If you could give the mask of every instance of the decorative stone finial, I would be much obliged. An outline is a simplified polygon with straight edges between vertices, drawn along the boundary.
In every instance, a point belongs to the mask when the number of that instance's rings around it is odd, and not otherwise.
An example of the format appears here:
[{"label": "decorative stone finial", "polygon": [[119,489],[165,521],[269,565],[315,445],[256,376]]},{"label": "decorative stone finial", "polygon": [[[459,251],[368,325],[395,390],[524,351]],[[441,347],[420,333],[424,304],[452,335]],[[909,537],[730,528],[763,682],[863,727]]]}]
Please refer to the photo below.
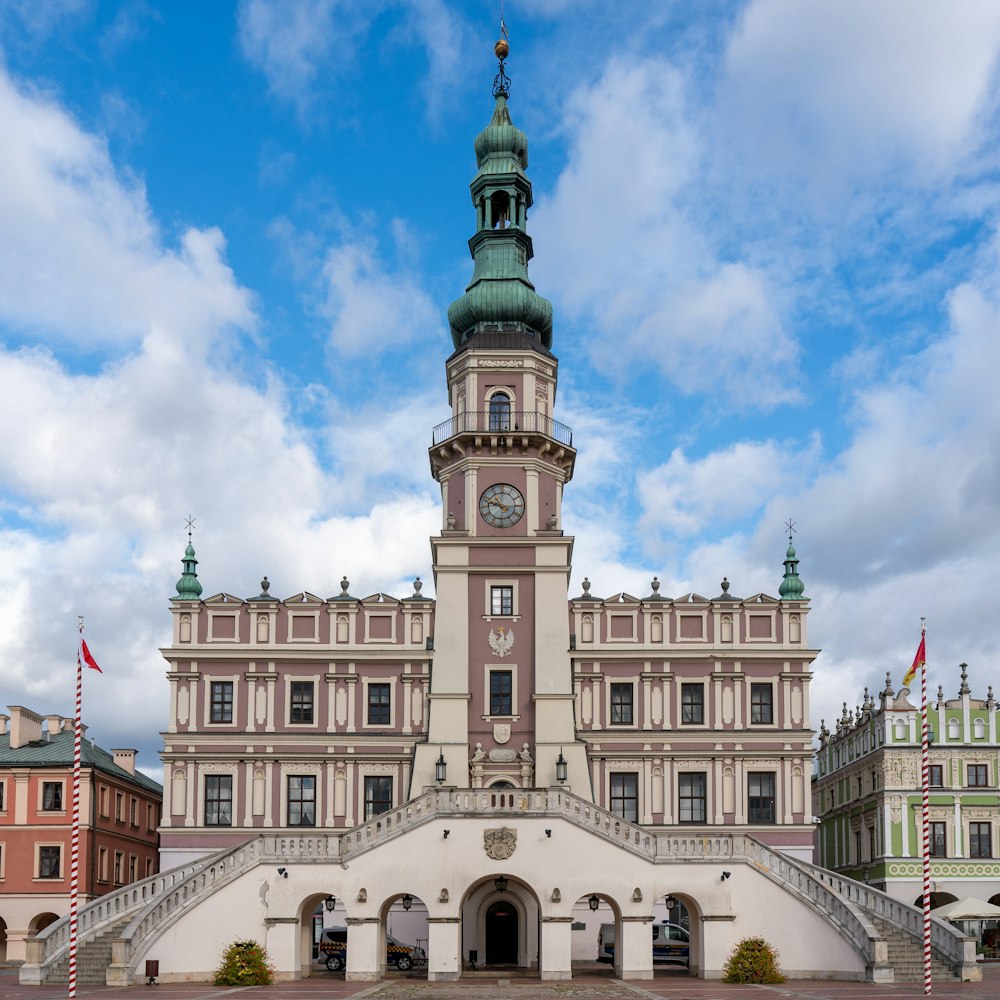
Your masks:
[{"label": "decorative stone finial", "polygon": [[971,693],[967,680],[967,674],[968,664],[964,662],[960,664],[961,672],[961,685],[959,693],[960,697]]},{"label": "decorative stone finial", "polygon": [[943,685],[939,683],[937,691],[936,707],[939,709],[944,706],[945,701],[943,689]]},{"label": "decorative stone finial", "polygon": [[997,704],[994,698],[992,685],[988,685],[988,696],[987,698],[986,707],[991,709],[996,707]]},{"label": "decorative stone finial", "polygon": [[415,598],[420,598],[421,596],[422,583],[419,576],[417,576],[413,583],[414,592],[412,596]]},{"label": "decorative stone finial", "polygon": [[268,592],[270,584],[267,576],[265,575],[261,581],[261,591],[260,598],[269,598],[270,596]]},{"label": "decorative stone finial", "polygon": [[894,692],[891,681],[891,672],[887,671],[885,676],[886,680],[886,684],[881,696],[886,699],[890,699],[894,697]]},{"label": "decorative stone finial", "polygon": [[449,530],[453,530],[457,522],[455,516],[452,512],[449,512],[447,516],[447,527]]},{"label": "decorative stone finial", "polygon": [[346,575],[342,577],[341,584],[341,597],[349,597],[349,582]]},{"label": "decorative stone finial", "polygon": [[590,592],[591,584],[588,577],[585,576],[583,581],[581,585],[585,596],[590,596]]},{"label": "decorative stone finial", "polygon": [[651,582],[651,589],[654,594],[658,594],[660,586],[660,582],[656,576],[654,576]]},{"label": "decorative stone finial", "polygon": [[548,530],[557,530],[558,520],[557,516],[555,512],[550,514],[550,515],[547,521],[547,526]]}]

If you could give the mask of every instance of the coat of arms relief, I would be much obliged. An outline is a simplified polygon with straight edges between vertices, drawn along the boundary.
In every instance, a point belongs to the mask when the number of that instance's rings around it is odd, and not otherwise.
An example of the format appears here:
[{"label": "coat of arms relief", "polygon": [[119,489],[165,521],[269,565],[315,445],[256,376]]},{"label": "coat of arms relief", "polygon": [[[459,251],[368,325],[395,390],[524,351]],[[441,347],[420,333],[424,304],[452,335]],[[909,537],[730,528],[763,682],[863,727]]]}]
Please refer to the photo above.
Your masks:
[{"label": "coat of arms relief", "polygon": [[488,857],[495,860],[504,860],[510,857],[515,852],[517,835],[516,830],[504,827],[497,829],[485,829],[484,834],[484,848]]}]

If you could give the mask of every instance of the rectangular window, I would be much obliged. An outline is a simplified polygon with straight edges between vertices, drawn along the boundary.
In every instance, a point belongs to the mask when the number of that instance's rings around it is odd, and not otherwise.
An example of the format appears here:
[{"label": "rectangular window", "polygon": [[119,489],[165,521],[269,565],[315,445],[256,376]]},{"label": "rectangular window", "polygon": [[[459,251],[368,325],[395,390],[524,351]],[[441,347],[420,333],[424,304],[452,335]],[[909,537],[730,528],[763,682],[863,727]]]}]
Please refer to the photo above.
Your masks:
[{"label": "rectangular window", "polygon": [[57,879],[61,877],[61,846],[39,846],[39,864],[38,877]]},{"label": "rectangular window", "polygon": [[933,765],[929,765],[929,785],[933,787],[943,787],[943,765]]},{"label": "rectangular window", "polygon": [[108,849],[105,847],[100,847],[98,853],[98,881],[107,883],[108,879]]},{"label": "rectangular window", "polygon": [[232,826],[232,775],[210,775],[205,777],[205,826]]},{"label": "rectangular window", "polygon": [[130,822],[133,827],[138,827],[138,800],[134,797],[130,797]]},{"label": "rectangular window", "polygon": [[114,855],[114,882],[119,885],[123,884],[124,878],[124,856],[122,851],[116,851]]},{"label": "rectangular window", "polygon": [[491,614],[495,616],[508,616],[513,615],[513,586],[509,585],[504,585],[500,586],[491,586],[490,590],[491,594]]},{"label": "rectangular window", "polygon": [[151,877],[154,873],[153,869],[154,867],[154,862],[152,858],[146,858],[145,863],[145,877],[147,878]]},{"label": "rectangular window", "polygon": [[63,787],[62,782],[43,782],[42,789],[42,810],[47,811],[63,811],[63,797],[62,799]]},{"label": "rectangular window", "polygon": [[930,822],[930,857],[946,857],[946,822]]},{"label": "rectangular window", "polygon": [[968,787],[984,787],[988,786],[988,765],[984,764],[970,764],[968,767]]},{"label": "rectangular window", "polygon": [[99,789],[99,803],[100,815],[104,818],[110,818],[109,805],[109,788],[105,785],[101,785]]},{"label": "rectangular window", "polygon": [[129,856],[129,884],[133,883],[137,881],[138,869],[138,860],[135,854]]},{"label": "rectangular window", "polygon": [[975,858],[992,858],[991,841],[991,825],[987,822],[975,822],[969,824],[970,852],[969,856]]},{"label": "rectangular window", "polygon": [[5,808],[5,782],[0,781],[0,811],[3,811]]},{"label": "rectangular window", "polygon": [[679,821],[687,823],[704,823],[706,815],[706,775],[702,772],[695,773],[681,773],[678,778],[679,810]]},{"label": "rectangular window", "polygon": [[365,815],[366,819],[388,811],[392,808],[392,776],[370,776],[365,778],[364,788],[365,800]]},{"label": "rectangular window", "polygon": [[490,706],[489,715],[494,716],[513,716],[512,693],[512,686],[513,678],[512,671],[506,670],[491,670],[490,675]]},{"label": "rectangular window", "polygon": [[124,794],[121,792],[116,792],[115,797],[115,822],[124,823]]},{"label": "rectangular window", "polygon": [[290,723],[306,723],[311,724],[313,720],[314,698],[314,686],[312,682],[292,682],[290,686],[291,690]]},{"label": "rectangular window", "polygon": [[231,723],[233,719],[233,682],[227,681],[211,682],[211,696],[210,719],[211,723]]},{"label": "rectangular window", "polygon": [[367,693],[368,693],[367,720],[369,725],[390,725],[390,699],[391,689],[388,683],[368,684]]},{"label": "rectangular window", "polygon": [[751,724],[773,724],[773,688],[771,684],[761,684],[751,683]]},{"label": "rectangular window", "polygon": [[610,689],[611,699],[611,724],[633,725],[633,685],[628,683],[612,683]]},{"label": "rectangular window", "polygon": [[854,863],[859,864],[862,862],[862,839],[861,830],[854,831],[854,850],[855,852]]},{"label": "rectangular window", "polygon": [[310,775],[290,775],[288,779],[288,826],[315,826],[316,778]]},{"label": "rectangular window", "polygon": [[156,827],[155,816],[155,811],[153,803],[147,803],[147,816],[146,823],[148,832],[154,831]]},{"label": "rectangular window", "polygon": [[869,860],[874,861],[877,855],[877,836],[875,827],[868,827],[869,837]]},{"label": "rectangular window", "polygon": [[681,684],[681,724],[704,724],[704,687],[700,684]]},{"label": "rectangular window", "polygon": [[638,775],[634,773],[612,773],[610,777],[610,812],[630,822],[638,822]]},{"label": "rectangular window", "polygon": [[773,772],[765,773],[749,773],[748,778],[748,823],[775,823],[775,776]]},{"label": "rectangular window", "polygon": [[856,779],[857,785],[857,795],[860,799],[863,795],[863,776],[859,774]]}]

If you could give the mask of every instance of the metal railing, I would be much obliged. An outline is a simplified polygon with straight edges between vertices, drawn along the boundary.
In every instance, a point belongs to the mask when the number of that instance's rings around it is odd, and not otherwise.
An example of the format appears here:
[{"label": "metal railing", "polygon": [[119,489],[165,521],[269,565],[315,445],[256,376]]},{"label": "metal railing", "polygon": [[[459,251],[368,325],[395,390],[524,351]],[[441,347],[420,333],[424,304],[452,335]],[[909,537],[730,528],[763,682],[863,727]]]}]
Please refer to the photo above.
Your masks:
[{"label": "metal railing", "polygon": [[573,433],[571,428],[544,414],[531,411],[494,411],[464,411],[441,423],[434,428],[432,434],[433,445],[437,445],[459,434],[473,433],[494,436],[525,434],[541,434],[561,444],[572,447]]}]

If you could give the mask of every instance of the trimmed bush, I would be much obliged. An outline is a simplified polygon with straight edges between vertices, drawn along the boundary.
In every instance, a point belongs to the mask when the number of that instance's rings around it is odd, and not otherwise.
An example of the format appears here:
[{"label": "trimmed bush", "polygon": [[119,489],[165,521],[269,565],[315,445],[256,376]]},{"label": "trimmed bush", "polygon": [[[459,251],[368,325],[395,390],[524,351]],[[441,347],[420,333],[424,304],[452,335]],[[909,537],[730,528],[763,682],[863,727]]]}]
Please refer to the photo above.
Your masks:
[{"label": "trimmed bush", "polygon": [[780,973],[779,956],[776,950],[761,937],[753,937],[741,940],[733,950],[726,962],[723,981],[727,983],[754,984],[775,984],[785,982],[785,977]]},{"label": "trimmed bush", "polygon": [[274,969],[269,961],[265,948],[255,941],[249,940],[242,941],[238,940],[229,945],[224,952],[221,964],[215,973],[214,984],[222,986],[252,986],[269,985],[273,983]]}]

